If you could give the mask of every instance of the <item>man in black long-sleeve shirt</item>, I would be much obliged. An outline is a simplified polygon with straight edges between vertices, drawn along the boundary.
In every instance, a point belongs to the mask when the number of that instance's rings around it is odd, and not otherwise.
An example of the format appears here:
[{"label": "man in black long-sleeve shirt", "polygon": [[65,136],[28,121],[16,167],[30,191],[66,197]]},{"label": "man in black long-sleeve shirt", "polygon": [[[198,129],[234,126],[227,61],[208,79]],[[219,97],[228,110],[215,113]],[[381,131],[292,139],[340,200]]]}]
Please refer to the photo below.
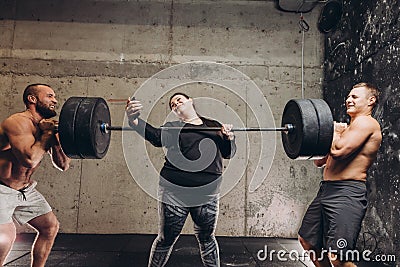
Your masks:
[{"label": "man in black long-sleeve shirt", "polygon": [[142,108],[140,101],[135,100],[129,101],[126,110],[129,123],[138,133],[155,146],[167,148],[164,166],[160,172],[159,195],[159,208],[160,224],[159,233],[153,244],[148,267],[160,267],[166,264],[175,242],[179,236],[189,212],[194,222],[194,229],[200,248],[201,256],[204,266],[220,266],[218,245],[214,235],[217,221],[219,204],[219,186],[221,182],[223,169],[223,159],[229,159],[236,153],[236,147],[233,132],[231,133],[232,125],[226,124],[221,124],[217,121],[199,116],[193,105],[193,99],[182,93],[176,93],[170,97],[169,104],[172,110],[178,117],[180,121],[167,122],[164,127],[221,127],[221,131],[190,131],[164,130],[160,128],[155,128],[138,117]]}]

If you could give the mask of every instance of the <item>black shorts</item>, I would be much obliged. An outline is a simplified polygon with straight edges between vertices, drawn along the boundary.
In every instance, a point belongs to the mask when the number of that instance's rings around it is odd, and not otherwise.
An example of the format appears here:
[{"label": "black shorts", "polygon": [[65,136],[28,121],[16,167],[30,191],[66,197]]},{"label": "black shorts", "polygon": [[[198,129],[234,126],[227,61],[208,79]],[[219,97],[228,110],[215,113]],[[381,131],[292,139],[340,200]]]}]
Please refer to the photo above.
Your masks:
[{"label": "black shorts", "polygon": [[303,219],[299,234],[301,237],[317,249],[324,249],[337,255],[345,255],[347,251],[355,249],[357,239],[361,228],[361,224],[367,208],[367,192],[365,182],[352,180],[346,180],[342,181],[321,181],[320,189],[316,197],[310,205]]}]

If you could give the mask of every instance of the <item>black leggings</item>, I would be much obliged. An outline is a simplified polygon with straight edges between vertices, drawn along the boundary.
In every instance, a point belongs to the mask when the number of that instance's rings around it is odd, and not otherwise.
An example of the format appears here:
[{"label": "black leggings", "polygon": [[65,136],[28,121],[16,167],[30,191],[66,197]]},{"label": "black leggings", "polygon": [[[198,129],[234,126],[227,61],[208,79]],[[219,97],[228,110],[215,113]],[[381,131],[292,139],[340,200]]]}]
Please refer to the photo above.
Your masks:
[{"label": "black leggings", "polygon": [[219,209],[219,200],[216,199],[203,205],[194,207],[186,207],[171,205],[163,202],[159,202],[159,233],[157,237],[154,241],[152,247],[148,267],[160,267],[165,266],[171,253],[174,244],[178,238],[185,223],[187,216],[190,214],[194,222],[194,227],[195,235],[198,241],[200,249],[201,257],[204,266],[211,267],[219,267],[220,265],[218,245],[214,234],[216,226]]}]

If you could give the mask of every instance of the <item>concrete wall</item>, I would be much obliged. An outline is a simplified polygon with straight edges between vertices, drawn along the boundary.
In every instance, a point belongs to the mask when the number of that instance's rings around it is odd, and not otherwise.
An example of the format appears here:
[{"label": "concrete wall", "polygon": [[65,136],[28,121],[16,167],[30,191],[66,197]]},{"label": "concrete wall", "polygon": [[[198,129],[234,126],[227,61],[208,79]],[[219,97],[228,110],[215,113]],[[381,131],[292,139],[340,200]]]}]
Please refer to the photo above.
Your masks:
[{"label": "concrete wall", "polygon": [[[21,92],[28,83],[42,82],[53,85],[61,105],[69,96],[97,96],[105,98],[127,98],[135,93],[142,93],[142,100],[151,110],[146,111],[150,122],[159,126],[170,113],[165,103],[170,94],[165,86],[185,78],[186,73],[153,79],[157,90],[147,96],[142,89],[145,81],[162,70],[195,60],[219,62],[222,69],[229,66],[242,73],[241,80],[227,79],[232,86],[222,86],[203,82],[191,84],[183,88],[195,97],[203,97],[223,104],[227,113],[218,105],[200,105],[200,112],[215,118],[234,119],[245,126],[258,126],[279,125],[284,106],[289,99],[301,97],[301,58],[302,36],[298,26],[299,14],[281,12],[276,9],[273,1],[124,1],[38,0],[32,1],[0,0],[0,78],[1,94],[0,117],[1,121],[11,113],[23,110]],[[61,223],[61,231],[68,233],[157,233],[157,201],[147,194],[138,180],[152,181],[157,177],[147,177],[149,168],[159,169],[163,161],[163,150],[149,147],[137,162],[125,161],[124,150],[137,151],[134,143],[124,144],[121,132],[113,132],[109,153],[101,160],[73,160],[71,169],[62,174],[53,168],[48,157],[43,162],[41,168],[33,177],[39,181],[39,189],[52,205]],[[232,236],[268,236],[295,237],[305,208],[316,193],[321,174],[309,161],[292,161],[284,155],[279,133],[265,140],[258,134],[238,134],[239,149],[236,163],[225,162],[227,170],[233,170],[234,182],[221,200],[217,234]],[[321,98],[321,90],[323,43],[316,26],[319,11],[319,7],[304,16],[311,28],[304,36],[304,92],[306,98]],[[118,126],[124,124],[124,106],[110,104],[112,123]],[[256,125],[255,113],[265,112],[266,116],[259,116],[267,125]],[[232,88],[238,85],[244,85],[239,94],[234,94]],[[139,173],[133,178],[126,162],[133,164],[133,172]],[[192,224],[189,219],[183,231],[191,232]],[[255,190],[249,190],[253,179],[260,186]],[[212,72],[213,80],[222,78]],[[266,101],[268,105],[258,105],[258,101]],[[135,133],[123,133],[128,135],[135,139]],[[193,72],[198,76],[203,69]],[[263,97],[255,98],[260,91]]]},{"label": "concrete wall", "polygon": [[373,255],[392,255],[397,254],[397,264],[399,264],[400,257],[399,250],[400,246],[398,237],[400,233],[398,223],[400,216],[399,206],[400,202],[399,194],[400,152],[399,132],[400,126],[400,97],[399,90],[400,76],[399,41],[400,31],[400,2],[395,0],[387,1],[345,1],[343,17],[337,30],[326,36],[325,73],[324,97],[328,100],[333,110],[335,119],[344,121],[348,119],[345,113],[344,104],[344,99],[353,84],[362,81],[370,82],[379,88],[381,92],[380,102],[375,111],[374,116],[381,124],[383,135],[383,139],[376,163],[371,167],[368,178],[369,196],[370,203],[364,223],[359,242],[360,249],[368,249],[373,251]]}]

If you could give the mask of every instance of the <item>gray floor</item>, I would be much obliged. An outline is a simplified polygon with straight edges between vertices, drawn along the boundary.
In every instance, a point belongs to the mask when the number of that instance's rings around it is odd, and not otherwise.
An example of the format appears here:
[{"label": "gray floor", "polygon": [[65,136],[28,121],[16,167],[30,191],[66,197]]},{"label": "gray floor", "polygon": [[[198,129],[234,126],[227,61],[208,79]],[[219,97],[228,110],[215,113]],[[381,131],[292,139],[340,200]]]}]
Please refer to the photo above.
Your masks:
[{"label": "gray floor", "polygon": [[[59,234],[53,248],[46,266],[51,267],[55,266],[104,267],[147,267],[148,254],[155,235],[95,235],[73,234]],[[265,266],[280,267],[295,267],[314,266],[305,258],[294,259],[296,255],[302,255],[302,250],[297,240],[293,239],[234,237],[217,237],[219,243],[221,260],[221,266],[240,266],[261,267]],[[202,267],[196,240],[193,235],[182,235],[175,246],[167,267]],[[12,251],[8,257],[6,266],[29,266],[30,258],[29,251],[34,238],[34,234],[23,234],[18,236]],[[375,263],[359,263],[358,267],[371,267],[388,266]]]}]

